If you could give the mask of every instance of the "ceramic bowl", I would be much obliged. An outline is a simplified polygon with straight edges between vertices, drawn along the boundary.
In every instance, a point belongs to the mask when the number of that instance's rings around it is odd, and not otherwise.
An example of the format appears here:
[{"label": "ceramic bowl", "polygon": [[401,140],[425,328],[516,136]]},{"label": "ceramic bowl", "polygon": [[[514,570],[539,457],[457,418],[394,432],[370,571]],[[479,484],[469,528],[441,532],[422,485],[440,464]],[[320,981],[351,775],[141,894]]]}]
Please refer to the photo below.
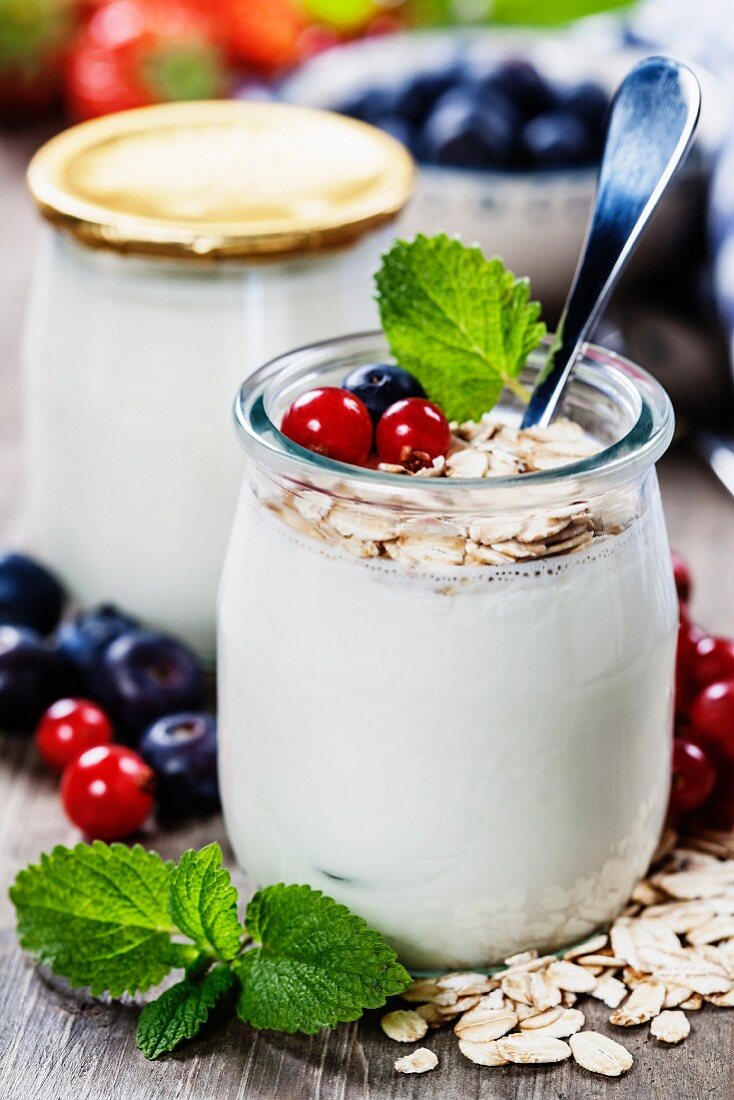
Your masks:
[{"label": "ceramic bowl", "polygon": [[[486,253],[500,255],[513,271],[530,276],[533,293],[552,312],[565,298],[581,248],[596,181],[595,167],[562,168],[550,171],[479,171],[421,165],[414,198],[395,229],[399,236],[443,231],[459,234],[465,241],[478,243]],[[368,40],[333,49],[309,62],[281,87],[283,99],[317,107],[332,107],[364,86],[444,64],[462,55],[471,67],[487,67],[502,57],[527,57],[545,76],[560,82],[596,81],[611,93],[645,52],[625,47],[610,49],[608,41],[556,34],[487,32],[477,29],[471,33],[413,33]],[[685,239],[700,209],[700,200],[712,152],[718,147],[725,126],[718,84],[710,74],[696,70],[703,87],[704,104],[696,145],[659,209],[633,261],[634,278],[663,267]]]}]

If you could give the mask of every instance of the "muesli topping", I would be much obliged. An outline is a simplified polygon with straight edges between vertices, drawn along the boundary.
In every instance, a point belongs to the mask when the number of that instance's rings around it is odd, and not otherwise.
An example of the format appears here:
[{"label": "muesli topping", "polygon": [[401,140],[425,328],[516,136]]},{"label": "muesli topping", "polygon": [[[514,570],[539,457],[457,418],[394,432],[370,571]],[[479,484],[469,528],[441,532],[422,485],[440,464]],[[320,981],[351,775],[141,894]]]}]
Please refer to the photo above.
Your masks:
[{"label": "muesli topping", "polygon": [[[407,518],[390,508],[336,499],[325,492],[298,487],[263,502],[297,532],[336,545],[356,557],[390,559],[411,569],[465,566],[499,566],[529,563],[579,552],[604,535],[621,533],[632,522],[638,506],[634,496],[627,490],[610,491],[594,500],[556,504],[503,514],[460,517],[427,515]],[[480,421],[452,425],[452,448],[446,460],[440,455],[431,465],[414,470],[382,462],[377,469],[419,478],[486,478],[521,474],[563,466],[598,452],[599,447],[578,424],[560,419],[547,428],[517,429],[487,416]]]}]

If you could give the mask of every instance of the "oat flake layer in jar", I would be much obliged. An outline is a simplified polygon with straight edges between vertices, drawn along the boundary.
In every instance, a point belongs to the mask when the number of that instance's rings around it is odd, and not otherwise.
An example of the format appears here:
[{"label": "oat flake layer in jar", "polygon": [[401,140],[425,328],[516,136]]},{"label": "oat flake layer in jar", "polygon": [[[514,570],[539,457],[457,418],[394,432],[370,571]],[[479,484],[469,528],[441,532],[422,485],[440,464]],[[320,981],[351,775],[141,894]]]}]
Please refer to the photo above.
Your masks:
[{"label": "oat flake layer in jar", "polygon": [[390,233],[388,224],[408,199],[414,170],[400,144],[370,127],[328,113],[273,104],[214,102],[168,105],[117,114],[76,127],[51,140],[36,156],[28,172],[31,192],[47,222],[31,298],[25,354],[29,542],[34,550],[57,569],[80,602],[114,601],[146,621],[182,635],[204,653],[213,651],[216,588],[242,468],[241,454],[230,429],[231,394],[247,374],[266,359],[296,345],[375,324],[369,278]]},{"label": "oat flake layer in jar", "polygon": [[[569,388],[563,414],[574,423],[553,425],[552,440],[482,423],[459,428],[446,468],[452,476],[403,476],[347,466],[303,450],[277,430],[284,411],[299,393],[317,384],[337,384],[355,365],[389,360],[383,337],[366,335],[323,344],[282,357],[244,383],[235,407],[247,465],[218,600],[220,775],[226,826],[237,857],[255,883],[306,882],[339,899],[391,939],[405,964],[425,968],[485,966],[529,947],[552,950],[578,940],[616,915],[649,862],[664,818],[669,788],[677,604],[654,463],[670,442],[674,423],[670,403],[656,382],[633,365],[599,349],[587,348]],[[521,411],[509,395],[491,417],[516,425]],[[530,384],[545,357],[535,352],[522,380]]]}]

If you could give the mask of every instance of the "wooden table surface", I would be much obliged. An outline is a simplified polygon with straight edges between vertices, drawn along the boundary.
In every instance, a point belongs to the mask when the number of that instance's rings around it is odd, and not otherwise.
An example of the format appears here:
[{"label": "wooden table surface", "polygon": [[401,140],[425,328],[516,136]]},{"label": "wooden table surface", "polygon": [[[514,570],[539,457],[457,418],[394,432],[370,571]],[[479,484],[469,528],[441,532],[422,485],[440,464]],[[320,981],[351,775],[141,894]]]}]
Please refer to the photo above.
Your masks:
[{"label": "wooden table surface", "polygon": [[[40,767],[26,738],[0,736],[0,1100],[193,1100],[243,1098],[254,1100],[350,1100],[387,1098],[532,1100],[664,1100],[719,1100],[734,1096],[733,1016],[722,1011],[691,1013],[692,1035],[680,1048],[660,1049],[644,1027],[625,1032],[624,1040],[636,1058],[632,1071],[619,1081],[589,1075],[569,1061],[554,1067],[483,1069],[463,1059],[450,1032],[432,1033],[429,1044],[440,1057],[440,1068],[427,1076],[407,1077],[393,1072],[393,1061],[403,1050],[383,1037],[374,1012],[360,1022],[309,1038],[257,1033],[236,1021],[211,1031],[179,1053],[155,1063],[146,1062],[133,1043],[138,1007],[103,1003],[72,991],[38,971],[17,946],[7,889],[19,869],[56,843],[72,843],[80,838],[62,816],[55,781]],[[0,135],[0,545],[13,540],[15,508],[20,495],[18,335],[33,252],[35,220],[22,185],[23,168],[38,139]],[[661,475],[671,540],[692,563],[696,582],[695,615],[712,630],[734,633],[734,503],[695,459],[681,448],[663,461]],[[174,831],[150,833],[149,841],[166,857],[177,858],[185,848],[224,838],[219,817]],[[588,1009],[588,1018],[605,1031],[608,1010],[599,1004]]]}]

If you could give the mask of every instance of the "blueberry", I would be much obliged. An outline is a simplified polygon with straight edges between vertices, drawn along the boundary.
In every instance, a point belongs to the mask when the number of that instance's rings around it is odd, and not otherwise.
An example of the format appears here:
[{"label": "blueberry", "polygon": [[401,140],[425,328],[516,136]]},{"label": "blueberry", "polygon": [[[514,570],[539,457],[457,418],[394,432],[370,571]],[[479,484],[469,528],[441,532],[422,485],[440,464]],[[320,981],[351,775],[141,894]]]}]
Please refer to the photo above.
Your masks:
[{"label": "blueberry", "polygon": [[107,647],[122,634],[139,626],[138,621],[111,605],[102,605],[93,609],[81,612],[61,624],[56,636],[56,650],[84,692],[96,698],[98,671],[102,656]]},{"label": "blueberry", "polygon": [[396,115],[392,114],[377,118],[373,120],[373,124],[386,132],[408,147],[412,147],[414,137],[412,128],[408,121]]},{"label": "blueberry", "polygon": [[46,708],[63,694],[61,666],[57,655],[45,645],[37,633],[29,629],[3,625],[0,629],[0,729],[10,732],[32,732]]},{"label": "blueberry", "polygon": [[355,369],[343,380],[342,387],[361,399],[366,406],[374,422],[377,423],[385,410],[397,401],[413,397],[426,397],[425,391],[419,382],[408,372],[396,366],[384,364],[368,364]]},{"label": "blueberry", "polygon": [[437,107],[429,119],[422,133],[427,161],[443,165],[476,169],[509,166],[515,159],[518,149],[515,120],[509,110],[505,111],[497,99],[485,106],[478,106],[468,99],[446,97]]},{"label": "blueberry", "polygon": [[531,117],[551,109],[555,104],[555,95],[554,90],[529,61],[521,59],[509,59],[495,65],[479,83],[477,90],[479,95],[498,94],[508,99],[527,117]]},{"label": "blueberry", "polygon": [[122,634],[105,649],[97,670],[98,698],[122,733],[128,737],[134,736],[163,716],[182,711],[200,709],[204,703],[205,685],[203,669],[196,655],[183,643],[169,636],[146,630],[131,630]]},{"label": "blueberry", "polygon": [[522,117],[515,106],[503,97],[485,92],[475,96],[476,109],[483,128],[483,139],[491,153],[491,164],[500,167],[513,167],[520,151],[519,137],[523,123]]},{"label": "blueberry", "polygon": [[334,110],[366,122],[373,122],[381,117],[393,113],[396,96],[396,89],[385,85],[367,87],[357,92],[334,106]]},{"label": "blueberry", "polygon": [[559,112],[538,116],[525,125],[522,135],[524,148],[532,163],[539,167],[561,167],[591,162],[595,159],[597,148],[593,137],[585,123],[574,115]]},{"label": "blueberry", "polygon": [[464,85],[459,85],[450,89],[438,99],[430,116],[431,118],[438,112],[450,106],[467,108],[472,106],[474,102],[474,89]]},{"label": "blueberry", "polygon": [[393,108],[397,114],[413,125],[422,124],[440,97],[460,82],[460,72],[456,66],[449,66],[443,68],[414,74],[408,78],[396,89]]},{"label": "blueberry", "polygon": [[175,819],[198,813],[211,812],[219,807],[219,795],[217,773],[217,733],[216,720],[208,714],[182,713],[161,718],[146,730],[139,743],[139,752],[156,774],[156,787],[159,812],[163,818]]},{"label": "blueberry", "polygon": [[604,126],[609,106],[609,99],[605,90],[599,85],[590,81],[586,81],[559,89],[557,95],[559,109],[583,120],[595,134],[600,134]]},{"label": "blueberry", "polygon": [[60,618],[64,601],[64,591],[58,579],[42,565],[30,557],[15,553],[8,553],[0,556],[0,624],[27,627],[43,635],[50,633],[56,626]]}]

